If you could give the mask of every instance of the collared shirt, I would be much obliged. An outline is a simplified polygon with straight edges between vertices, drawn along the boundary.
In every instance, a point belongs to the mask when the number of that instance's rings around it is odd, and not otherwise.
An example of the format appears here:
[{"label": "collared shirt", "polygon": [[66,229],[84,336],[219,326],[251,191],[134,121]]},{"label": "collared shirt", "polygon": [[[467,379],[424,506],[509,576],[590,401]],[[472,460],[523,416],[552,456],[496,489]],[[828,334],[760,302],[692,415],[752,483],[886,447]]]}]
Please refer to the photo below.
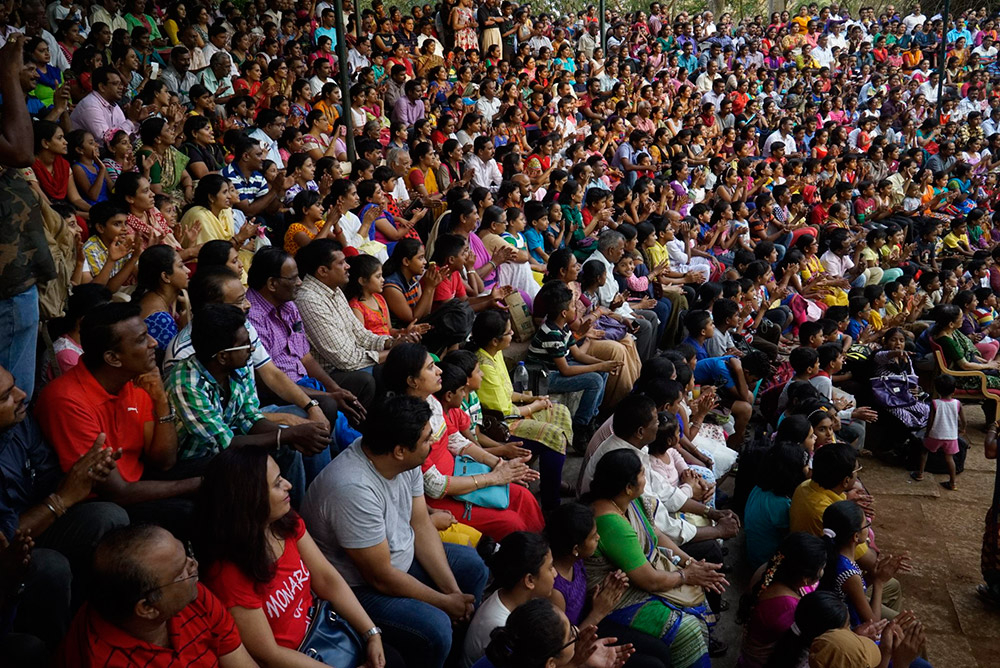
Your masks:
[{"label": "collared shirt", "polygon": [[85,364],[81,362],[45,387],[39,396],[35,413],[46,439],[53,445],[63,471],[68,471],[77,460],[90,449],[100,433],[105,433],[105,446],[113,450],[121,448],[123,453],[116,465],[125,482],[136,482],[141,478],[144,468],[142,458],[145,446],[145,425],[155,420],[152,400],[146,391],[137,387],[130,381],[115,395],[109,393],[94,377]]},{"label": "collared shirt", "polygon": [[396,101],[402,97],[405,97],[403,90],[404,88],[404,84],[398,83],[390,77],[385,81],[385,92],[383,96],[384,108],[394,110]]},{"label": "collared shirt", "polygon": [[423,100],[412,101],[404,94],[399,97],[395,102],[392,109],[391,120],[401,122],[412,126],[416,121],[425,118],[425,109]]},{"label": "collared shirt", "polygon": [[[101,271],[109,259],[109,250],[101,238],[95,235],[89,238],[84,244],[82,249],[87,265],[87,269],[92,276],[97,276]],[[131,256],[131,252],[130,254],[115,262],[111,276],[113,276],[120,272]]]},{"label": "collared shirt", "polygon": [[101,4],[95,4],[90,11],[90,25],[92,26],[96,23],[101,22],[108,25],[112,34],[117,30],[121,29],[128,31],[128,25],[124,18],[118,13],[111,15]]},{"label": "collared shirt", "polygon": [[295,383],[308,374],[301,358],[310,353],[309,342],[304,330],[303,322],[295,303],[291,301],[275,306],[262,297],[256,290],[251,289],[246,293],[251,305],[248,317],[261,337],[261,341],[277,367]]},{"label": "collared shirt", "polygon": [[178,417],[178,454],[181,459],[190,459],[212,454],[216,454],[229,447],[234,436],[247,434],[258,421],[265,419],[260,410],[252,368],[245,367],[233,370],[228,376],[229,388],[229,399],[225,400],[222,388],[216,379],[204,366],[195,354],[171,367],[165,381],[165,388],[171,404]]},{"label": "collared shirt", "polygon": [[160,76],[167,88],[173,93],[177,93],[182,104],[187,104],[191,101],[189,95],[191,87],[198,83],[198,77],[193,71],[189,70],[182,75],[175,69],[173,65],[170,65],[161,72]]},{"label": "collared shirt", "polygon": [[378,364],[379,352],[383,350],[390,337],[376,335],[363,327],[351,310],[342,291],[332,289],[310,275],[305,277],[297,295],[296,302],[314,355],[326,371],[356,371]]},{"label": "collared shirt", "polygon": [[[191,340],[191,333],[192,327],[190,323],[179,331],[167,347],[162,365],[163,373],[168,373],[171,367],[175,364],[194,355],[194,350]],[[261,343],[260,337],[249,319],[245,323],[250,339],[250,344],[255,348],[251,358],[251,362],[254,369],[259,369],[272,361],[266,349]]]},{"label": "collared shirt", "polygon": [[198,596],[195,600],[166,621],[170,647],[160,646],[137,638],[103,618],[87,603],[80,609],[73,621],[55,663],[58,667],[91,668],[114,666],[128,668],[213,668],[219,665],[219,658],[235,651],[241,646],[241,639],[233,618],[218,599],[203,584],[197,583]]},{"label": "collared shirt", "polygon": [[220,97],[227,97],[235,94],[231,75],[227,74],[221,77],[217,77],[211,67],[208,67],[201,72],[201,82],[214,96],[221,86],[223,89],[216,94]]},{"label": "collared shirt", "polygon": [[263,148],[265,154],[265,158],[274,162],[279,169],[285,169],[285,164],[280,152],[278,142],[267,135],[262,129],[258,128],[249,134],[250,138],[257,140]]},{"label": "collared shirt", "polygon": [[33,416],[27,415],[24,420],[0,433],[0,531],[8,540],[12,540],[20,522],[20,515],[29,508],[42,502],[46,496],[55,490],[62,477],[62,472],[55,452],[44,440],[38,424]]},{"label": "collared shirt", "polygon": [[120,129],[129,134],[133,134],[138,130],[133,122],[125,117],[124,113],[118,105],[110,103],[101,95],[96,90],[87,95],[77,104],[70,117],[74,129],[85,129],[96,137],[103,137],[108,129]]},{"label": "collared shirt", "polygon": [[472,171],[473,175],[471,181],[474,186],[483,187],[489,190],[496,190],[500,185],[502,181],[502,175],[497,165],[496,160],[491,158],[488,162],[484,162],[477,154],[473,153],[466,159],[466,167]]},{"label": "collared shirt", "polygon": [[268,185],[263,175],[259,172],[255,171],[248,177],[244,176],[235,163],[231,163],[221,171],[222,176],[230,180],[237,191],[241,201],[254,201],[266,195],[269,190]]}]

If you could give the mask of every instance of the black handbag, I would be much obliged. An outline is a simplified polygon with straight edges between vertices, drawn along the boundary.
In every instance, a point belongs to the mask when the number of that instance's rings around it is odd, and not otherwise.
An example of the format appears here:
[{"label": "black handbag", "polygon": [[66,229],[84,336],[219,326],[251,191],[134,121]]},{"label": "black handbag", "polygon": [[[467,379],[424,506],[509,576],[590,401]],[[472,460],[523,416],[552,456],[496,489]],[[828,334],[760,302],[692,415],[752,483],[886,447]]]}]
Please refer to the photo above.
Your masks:
[{"label": "black handbag", "polygon": [[502,412],[498,410],[483,408],[483,421],[479,428],[482,433],[494,441],[501,443],[506,443],[510,437],[510,431]]},{"label": "black handbag", "polygon": [[317,600],[310,610],[310,621],[308,629],[298,651],[328,666],[339,668],[356,668],[367,661],[365,646],[357,632],[342,618],[337,615],[329,602]]}]

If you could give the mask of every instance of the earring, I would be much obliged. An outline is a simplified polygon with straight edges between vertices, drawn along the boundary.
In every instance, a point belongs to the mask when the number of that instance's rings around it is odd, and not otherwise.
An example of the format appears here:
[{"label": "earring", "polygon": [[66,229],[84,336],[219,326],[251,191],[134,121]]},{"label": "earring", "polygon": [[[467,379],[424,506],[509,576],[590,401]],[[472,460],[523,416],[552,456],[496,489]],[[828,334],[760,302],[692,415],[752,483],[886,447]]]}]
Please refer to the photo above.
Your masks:
[{"label": "earring", "polygon": [[579,553],[577,549],[574,549],[573,552],[573,556],[575,557],[579,557]]}]

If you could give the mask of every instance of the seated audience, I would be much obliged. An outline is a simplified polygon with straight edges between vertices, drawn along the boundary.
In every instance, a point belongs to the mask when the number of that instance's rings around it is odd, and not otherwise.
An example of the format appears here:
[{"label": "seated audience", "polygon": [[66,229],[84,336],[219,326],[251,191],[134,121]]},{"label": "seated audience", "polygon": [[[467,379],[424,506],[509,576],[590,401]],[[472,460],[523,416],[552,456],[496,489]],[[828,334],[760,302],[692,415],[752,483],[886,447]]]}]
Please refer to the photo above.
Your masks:
[{"label": "seated audience", "polygon": [[81,346],[84,352],[80,363],[45,387],[39,396],[36,413],[41,430],[56,452],[62,469],[67,472],[103,433],[105,446],[121,453],[114,470],[94,490],[97,497],[125,507],[132,521],[156,521],[183,534],[192,507],[189,499],[184,498],[198,489],[200,477],[161,480],[178,462],[177,416],[170,404],[155,364],[155,341],[148,333],[137,306],[125,303],[111,303],[97,307],[84,317],[81,327]]},{"label": "seated audience", "polygon": [[342,576],[316,547],[301,517],[291,508],[290,482],[281,475],[278,465],[265,448],[251,446],[227,449],[209,464],[196,508],[200,519],[196,543],[208,587],[231,613],[253,659],[268,666],[319,666],[325,664],[298,652],[309,628],[308,609],[323,601],[350,624],[366,644],[364,659],[373,666],[402,666],[402,658],[383,646],[380,629],[373,623]]},{"label": "seated audience", "polygon": [[73,621],[56,662],[58,666],[79,666],[87,668],[112,665],[138,666],[159,665],[217,665],[223,668],[250,668],[256,664],[242,644],[240,635],[232,617],[216,597],[198,581],[198,563],[184,544],[163,528],[152,525],[135,525],[114,530],[103,537],[93,554],[93,583],[90,594]]},{"label": "seated audience", "polygon": [[471,547],[442,543],[430,517],[424,497],[423,477],[419,468],[428,455],[433,441],[431,430],[432,411],[427,401],[405,395],[391,397],[369,415],[364,436],[349,447],[309,486],[303,507],[303,516],[319,548],[346,580],[371,618],[382,629],[385,640],[407,658],[408,666],[442,668],[452,646],[452,622],[468,621],[480,601],[489,571]]},{"label": "seated audience", "polygon": [[[456,367],[449,368],[448,387],[443,387],[443,371],[421,344],[404,343],[391,350],[382,371],[384,387],[388,393],[411,396],[427,403],[431,409],[431,450],[422,464],[424,489],[430,507],[449,511],[464,522],[496,540],[514,531],[540,531],[545,525],[537,499],[520,483],[538,480],[538,474],[527,466],[530,456],[507,459],[488,453],[461,433],[457,426],[462,423],[467,430],[469,422],[461,407],[466,395],[467,375]],[[465,459],[487,467],[486,473],[456,475],[459,462]],[[485,496],[463,497],[492,487],[500,488],[492,493],[506,496],[506,504],[484,503]]]}]

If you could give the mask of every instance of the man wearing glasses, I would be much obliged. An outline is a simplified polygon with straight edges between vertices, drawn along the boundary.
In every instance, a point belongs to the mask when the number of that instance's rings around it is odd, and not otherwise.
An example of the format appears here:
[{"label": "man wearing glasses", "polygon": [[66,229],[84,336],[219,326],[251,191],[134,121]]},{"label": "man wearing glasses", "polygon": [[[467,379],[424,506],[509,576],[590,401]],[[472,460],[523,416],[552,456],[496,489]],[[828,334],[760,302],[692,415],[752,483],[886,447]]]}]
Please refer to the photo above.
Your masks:
[{"label": "man wearing glasses", "polygon": [[166,391],[177,417],[179,453],[185,467],[196,473],[216,454],[229,447],[257,446],[276,449],[274,456],[285,478],[291,481],[300,495],[306,484],[301,455],[317,454],[329,447],[329,429],[317,422],[307,422],[284,428],[266,419],[260,408],[250,361],[256,344],[251,342],[244,313],[239,307],[225,304],[206,304],[199,309],[192,320],[191,342],[196,353],[172,366],[166,380]]},{"label": "man wearing glasses", "polygon": [[110,532],[98,545],[94,557],[94,585],[90,596],[73,621],[56,664],[86,667],[108,665],[112,662],[146,666],[220,666],[224,668],[248,668],[256,665],[243,645],[232,617],[216,597],[198,582],[198,563],[184,545],[166,530],[152,525],[134,525]]}]

